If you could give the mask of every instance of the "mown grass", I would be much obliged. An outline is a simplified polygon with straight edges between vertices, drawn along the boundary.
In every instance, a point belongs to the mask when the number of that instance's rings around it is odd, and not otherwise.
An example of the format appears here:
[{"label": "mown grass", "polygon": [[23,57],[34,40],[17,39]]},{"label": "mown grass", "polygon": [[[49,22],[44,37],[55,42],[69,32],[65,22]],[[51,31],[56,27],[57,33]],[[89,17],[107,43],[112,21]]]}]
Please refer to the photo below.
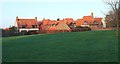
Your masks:
[{"label": "mown grass", "polygon": [[3,43],[2,42],[3,50],[3,59],[2,57],[3,62],[113,62],[117,61],[118,57],[118,45],[117,38],[114,31],[88,31],[86,32],[74,32],[68,33],[50,34],[45,34],[31,35],[25,36],[7,37],[2,39]]}]

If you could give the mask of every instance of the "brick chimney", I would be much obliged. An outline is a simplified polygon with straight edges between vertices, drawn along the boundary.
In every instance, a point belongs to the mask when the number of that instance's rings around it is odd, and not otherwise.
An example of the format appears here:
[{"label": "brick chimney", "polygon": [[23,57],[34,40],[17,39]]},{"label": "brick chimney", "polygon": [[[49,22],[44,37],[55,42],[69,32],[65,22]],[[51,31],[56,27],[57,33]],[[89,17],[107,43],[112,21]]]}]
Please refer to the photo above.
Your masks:
[{"label": "brick chimney", "polygon": [[37,21],[37,17],[35,17],[36,22]]},{"label": "brick chimney", "polygon": [[94,17],[93,12],[91,12],[92,22],[94,22]]},{"label": "brick chimney", "polygon": [[45,18],[42,19],[45,20]]},{"label": "brick chimney", "polygon": [[16,16],[16,21],[18,21],[18,16]]}]

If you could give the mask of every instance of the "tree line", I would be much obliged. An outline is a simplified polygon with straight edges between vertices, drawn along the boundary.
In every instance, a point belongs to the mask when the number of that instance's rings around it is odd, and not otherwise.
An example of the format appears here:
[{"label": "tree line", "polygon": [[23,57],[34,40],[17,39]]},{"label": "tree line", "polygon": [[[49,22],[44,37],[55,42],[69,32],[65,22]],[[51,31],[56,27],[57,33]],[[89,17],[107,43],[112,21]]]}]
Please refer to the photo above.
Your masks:
[{"label": "tree line", "polygon": [[106,14],[106,18],[108,17],[110,18],[106,21],[108,22],[110,27],[115,27],[116,29],[116,35],[119,36],[120,24],[120,0],[110,0],[112,1],[108,0],[109,1],[104,2],[111,7],[111,8],[107,15]]}]

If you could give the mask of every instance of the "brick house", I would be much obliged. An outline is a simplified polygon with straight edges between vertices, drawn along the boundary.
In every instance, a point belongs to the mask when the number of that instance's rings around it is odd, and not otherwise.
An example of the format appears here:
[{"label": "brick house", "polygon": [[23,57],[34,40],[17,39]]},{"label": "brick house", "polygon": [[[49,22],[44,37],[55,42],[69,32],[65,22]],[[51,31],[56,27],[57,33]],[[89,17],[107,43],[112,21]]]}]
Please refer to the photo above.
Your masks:
[{"label": "brick house", "polygon": [[20,32],[24,31],[28,32],[33,31],[39,31],[39,25],[38,27],[37,17],[34,18],[36,19],[19,19],[17,15],[15,23],[15,27],[17,27],[19,31]]},{"label": "brick house", "polygon": [[68,25],[63,21],[65,20],[61,20],[56,27],[57,30],[63,30],[63,33],[65,31],[69,31],[70,29]]},{"label": "brick house", "polygon": [[66,18],[64,19],[63,19],[66,24],[72,29],[72,28],[76,27],[75,20],[74,22],[73,18]]},{"label": "brick house", "polygon": [[40,23],[39,21],[40,30],[41,32],[46,33],[51,33],[52,31],[52,33],[56,31],[60,32],[58,31],[64,31],[68,30],[69,32],[69,28],[70,29],[68,25],[66,24],[64,19],[62,20],[53,20],[47,19],[43,19]]},{"label": "brick house", "polygon": [[84,26],[90,27],[94,30],[102,27],[102,18],[101,17],[97,18],[94,18],[93,13],[90,14],[92,15],[87,16],[83,16],[83,18],[81,19],[77,19],[76,24],[76,26],[83,26],[86,27]]}]

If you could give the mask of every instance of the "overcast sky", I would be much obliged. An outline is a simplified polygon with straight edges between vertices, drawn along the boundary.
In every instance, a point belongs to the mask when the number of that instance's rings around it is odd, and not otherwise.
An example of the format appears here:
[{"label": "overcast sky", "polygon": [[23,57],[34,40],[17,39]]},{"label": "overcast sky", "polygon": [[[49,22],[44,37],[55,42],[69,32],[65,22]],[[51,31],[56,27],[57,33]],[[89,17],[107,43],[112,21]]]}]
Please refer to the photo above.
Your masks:
[{"label": "overcast sky", "polygon": [[104,14],[102,13],[106,13],[108,11],[108,7],[107,6],[103,1],[104,0],[2,0],[1,4],[0,5],[0,13],[1,17],[0,17],[1,19],[0,20],[2,25],[0,25],[0,29],[1,27],[3,28],[8,27],[14,25],[16,17],[17,15],[20,18],[33,18],[38,17],[38,20],[42,20],[43,18],[47,18],[56,20],[58,18],[62,19],[65,18],[73,18],[75,20],[79,18],[82,18],[83,16],[90,15],[92,11],[93,12],[95,17],[104,17]]}]

